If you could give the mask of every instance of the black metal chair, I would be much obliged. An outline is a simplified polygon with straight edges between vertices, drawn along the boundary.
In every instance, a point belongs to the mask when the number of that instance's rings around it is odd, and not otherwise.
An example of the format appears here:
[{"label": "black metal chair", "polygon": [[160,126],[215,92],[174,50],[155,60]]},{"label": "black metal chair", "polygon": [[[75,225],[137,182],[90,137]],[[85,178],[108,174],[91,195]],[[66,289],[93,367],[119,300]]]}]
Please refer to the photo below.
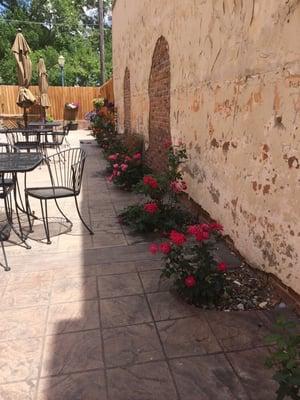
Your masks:
[{"label": "black metal chair", "polygon": [[21,151],[25,151],[29,152],[33,150],[33,151],[37,152],[41,151],[40,140],[39,134],[34,132],[35,131],[31,132],[24,130],[23,131],[21,127],[19,132],[7,132],[9,143]]},{"label": "black metal chair", "polygon": [[[0,218],[0,241],[3,254],[4,258],[4,264],[0,263],[3,265],[5,271],[10,271],[3,241],[8,241],[10,237],[13,215],[13,205],[12,193],[15,188],[16,183],[12,175],[8,173],[0,173],[0,200],[3,200],[5,213],[2,214]],[[0,143],[0,153],[18,152],[18,149],[12,146],[8,143]],[[20,222],[19,216],[16,210],[19,226]]]},{"label": "black metal chair", "polygon": [[50,237],[48,215],[48,209],[47,204],[48,200],[54,200],[59,211],[68,223],[73,224],[62,211],[58,203],[58,199],[70,197],[74,197],[78,215],[83,224],[90,234],[94,234],[91,228],[87,225],[82,216],[79,209],[77,197],[80,194],[83,174],[86,157],[85,152],[79,148],[71,148],[48,157],[45,161],[48,167],[51,185],[43,187],[34,187],[25,189],[25,201],[28,212],[30,212],[29,196],[40,200],[41,209],[45,232],[48,244],[51,244]]},{"label": "black metal chair", "polygon": [[43,135],[43,139],[42,139],[40,144],[42,149],[43,149],[45,155],[47,155],[47,149],[54,149],[58,152],[60,151],[60,147],[63,145],[64,141],[66,142],[68,147],[70,147],[70,145],[67,139],[67,137],[69,133],[70,128],[70,124],[67,124],[67,125],[63,127],[63,131],[54,131],[50,133],[52,134]]}]

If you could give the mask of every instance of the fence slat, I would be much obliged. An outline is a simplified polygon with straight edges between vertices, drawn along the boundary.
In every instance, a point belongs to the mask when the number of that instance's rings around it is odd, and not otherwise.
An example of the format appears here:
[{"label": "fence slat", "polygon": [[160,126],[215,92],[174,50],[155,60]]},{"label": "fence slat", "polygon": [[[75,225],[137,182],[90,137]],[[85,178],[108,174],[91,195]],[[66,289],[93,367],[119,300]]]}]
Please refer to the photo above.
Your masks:
[{"label": "fence slat", "polygon": [[[112,79],[111,79],[100,87],[64,87],[50,86],[48,92],[51,104],[50,109],[48,109],[47,114],[52,116],[58,120],[62,120],[64,113],[64,106],[66,102],[79,102],[78,119],[80,120],[84,119],[84,115],[92,109],[92,100],[96,97],[104,97],[110,102],[114,102],[113,85]],[[16,102],[18,91],[18,86],[6,85],[0,85],[0,114],[6,114],[15,115],[22,114],[23,110],[17,106]],[[39,96],[39,90],[38,86],[31,86],[30,89],[34,95]]]}]

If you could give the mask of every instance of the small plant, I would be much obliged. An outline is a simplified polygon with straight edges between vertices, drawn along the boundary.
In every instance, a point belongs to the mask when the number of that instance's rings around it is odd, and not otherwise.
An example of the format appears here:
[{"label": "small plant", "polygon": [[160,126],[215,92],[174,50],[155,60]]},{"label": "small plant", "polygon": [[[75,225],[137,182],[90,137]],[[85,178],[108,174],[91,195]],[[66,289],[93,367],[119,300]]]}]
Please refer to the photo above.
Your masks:
[{"label": "small plant", "polygon": [[175,287],[179,294],[188,302],[199,306],[204,304],[209,305],[218,303],[224,292],[224,274],[228,268],[224,262],[218,263],[211,254],[214,247],[213,236],[223,229],[221,225],[214,223],[212,224],[201,224],[189,226],[184,233],[174,230],[170,233],[168,241],[158,244],[152,244],[149,250],[153,253],[160,252],[164,254],[165,258],[165,265],[162,272],[162,276],[172,278]]},{"label": "small plant", "polygon": [[297,325],[291,321],[287,321],[280,317],[277,321],[275,326],[277,333],[270,335],[267,339],[268,344],[275,344],[275,350],[270,357],[267,358],[266,363],[267,367],[276,369],[273,379],[280,385],[276,393],[277,397],[276,400],[284,400],[286,397],[294,400],[300,400],[300,336],[296,329]]},{"label": "small plant", "polygon": [[92,102],[95,109],[99,109],[104,106],[105,102],[104,98],[94,98]]},{"label": "small plant", "polygon": [[53,122],[54,121],[54,117],[52,115],[48,115],[46,118],[46,122]]}]

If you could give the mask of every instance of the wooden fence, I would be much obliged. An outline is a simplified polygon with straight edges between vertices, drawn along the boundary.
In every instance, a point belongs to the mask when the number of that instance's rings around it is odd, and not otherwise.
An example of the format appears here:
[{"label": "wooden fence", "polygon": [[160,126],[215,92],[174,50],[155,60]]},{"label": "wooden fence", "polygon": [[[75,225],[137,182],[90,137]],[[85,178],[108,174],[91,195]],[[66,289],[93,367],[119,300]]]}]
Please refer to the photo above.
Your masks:
[{"label": "wooden fence", "polygon": [[[112,79],[100,87],[60,87],[50,86],[48,92],[51,104],[51,107],[47,110],[47,114],[52,116],[57,120],[63,120],[64,116],[64,109],[65,103],[78,102],[79,106],[77,117],[80,120],[84,119],[84,115],[93,109],[92,100],[97,97],[104,97],[110,102],[114,102],[113,89],[113,82]],[[23,110],[17,106],[16,102],[18,90],[18,86],[0,85],[0,115],[19,115],[23,113]],[[38,86],[31,86],[30,89],[34,95],[39,96],[39,90]]]}]

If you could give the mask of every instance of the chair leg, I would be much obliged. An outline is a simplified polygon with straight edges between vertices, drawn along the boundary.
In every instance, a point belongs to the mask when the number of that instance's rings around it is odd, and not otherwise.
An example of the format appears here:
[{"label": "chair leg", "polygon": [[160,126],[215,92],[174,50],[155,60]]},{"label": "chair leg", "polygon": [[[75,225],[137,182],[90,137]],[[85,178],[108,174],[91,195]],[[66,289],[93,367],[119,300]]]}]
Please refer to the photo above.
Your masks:
[{"label": "chair leg", "polygon": [[33,228],[30,217],[32,214],[31,215],[31,210],[29,202],[28,196],[25,192],[25,201],[26,213],[29,225],[29,232],[31,233],[33,232]]},{"label": "chair leg", "polygon": [[48,213],[47,204],[47,200],[45,200],[45,211],[44,209],[42,200],[40,200],[41,209],[43,221],[44,227],[45,232],[47,240],[47,244],[51,244],[50,237],[49,227],[48,220]]},{"label": "chair leg", "polygon": [[83,218],[80,212],[77,199],[77,196],[74,196],[75,200],[76,207],[78,215],[80,219],[85,227],[89,232],[92,236],[94,233],[91,229],[86,223]]},{"label": "chair leg", "polygon": [[6,271],[10,271],[11,268],[9,267],[7,258],[5,249],[2,239],[1,241],[1,245],[4,258],[4,270]]},{"label": "chair leg", "polygon": [[64,213],[61,209],[56,198],[55,199],[54,198],[55,202],[57,208],[64,218],[65,218],[66,222],[71,223],[69,224],[73,225],[71,221],[69,219]]}]

